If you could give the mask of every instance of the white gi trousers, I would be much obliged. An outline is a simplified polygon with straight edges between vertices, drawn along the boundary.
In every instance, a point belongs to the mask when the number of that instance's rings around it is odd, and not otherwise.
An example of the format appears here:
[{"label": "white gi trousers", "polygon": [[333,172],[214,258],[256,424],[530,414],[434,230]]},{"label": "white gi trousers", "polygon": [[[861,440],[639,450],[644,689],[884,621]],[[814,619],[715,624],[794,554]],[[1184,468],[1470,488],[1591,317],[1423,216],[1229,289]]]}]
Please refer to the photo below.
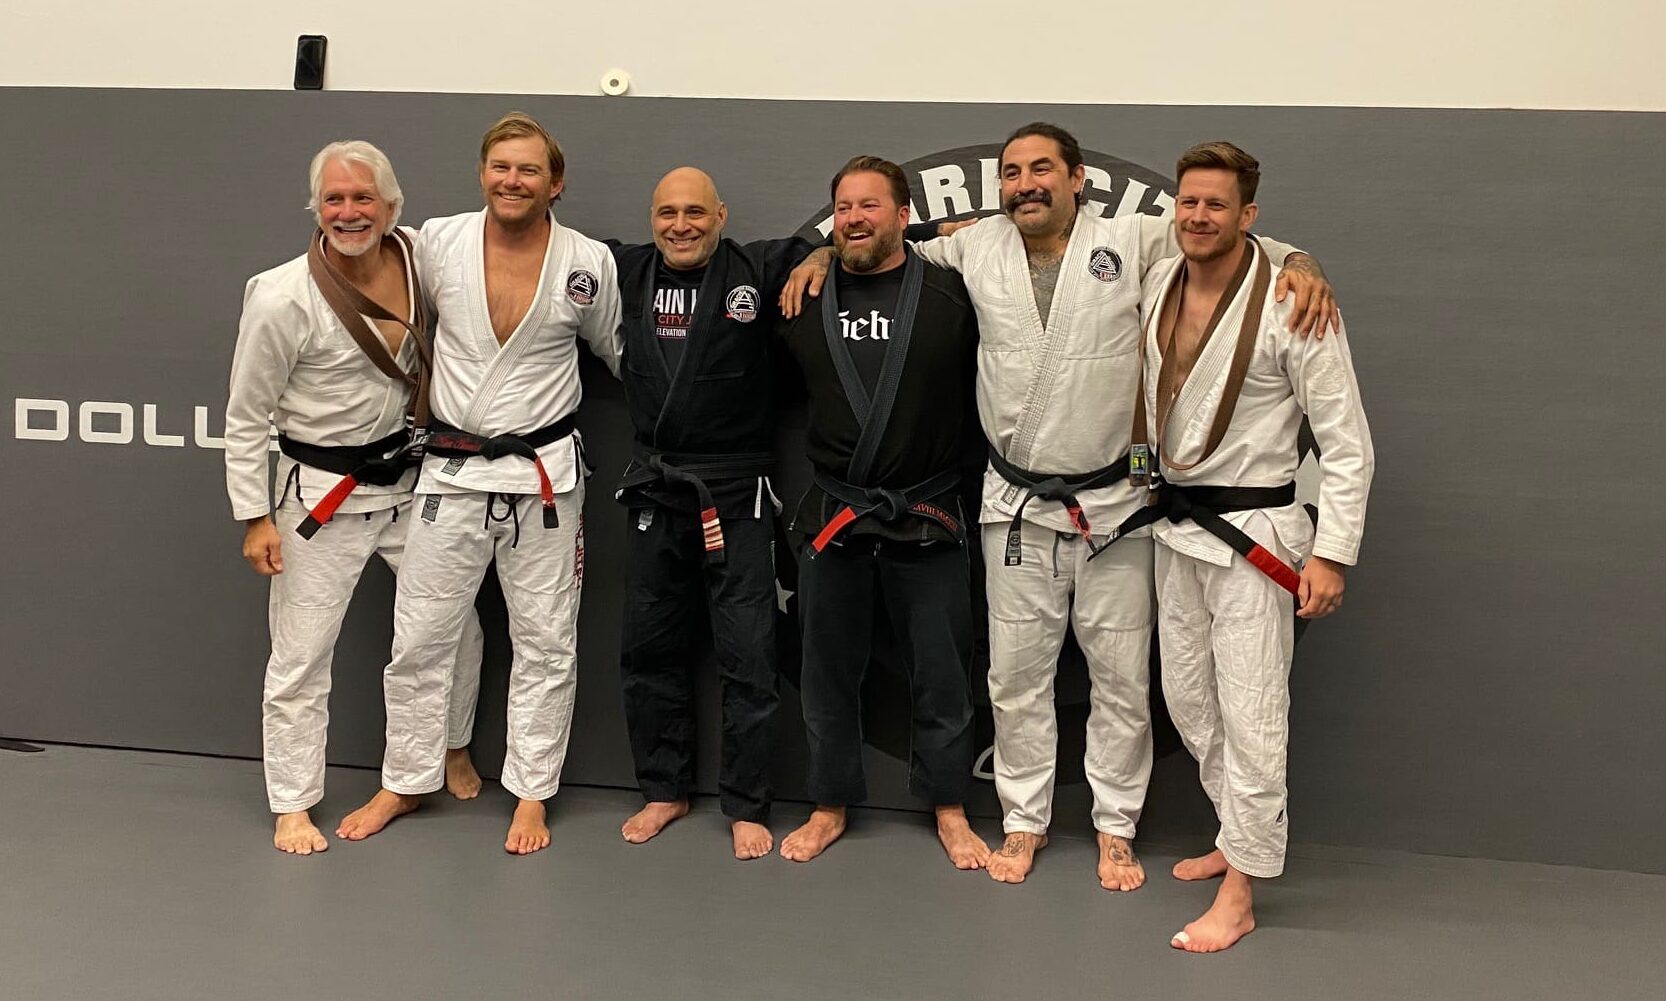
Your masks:
[{"label": "white gi trousers", "polygon": [[[269,602],[270,656],[266,672],[262,707],[264,768],[270,807],[275,814],[308,810],[322,799],[325,774],[328,704],[334,648],[353,592],[371,555],[378,555],[398,573],[413,512],[410,499],[370,513],[338,513],[309,540],[294,533],[307,511],[302,503],[287,496],[273,516],[280,537],[284,571],[271,579]],[[466,747],[472,734],[482,658],[483,633],[471,606],[464,618],[459,640],[448,654],[458,681],[449,695],[447,747]]]},{"label": "white gi trousers", "polygon": [[443,783],[447,701],[453,682],[451,649],[463,629],[485,571],[494,558],[506,605],[513,652],[508,693],[506,753],[500,782],[519,799],[543,801],[556,793],[567,746],[576,688],[576,630],[583,566],[582,508],[584,491],[582,478],[574,489],[555,496],[559,526],[545,529],[538,495],[511,495],[474,491],[415,495],[405,561],[395,601],[392,657],[384,676],[387,727],[382,786],[404,796],[437,791]]},{"label": "white gi trousers", "polygon": [[[1169,712],[1188,750],[1198,761],[1202,784],[1222,824],[1215,843],[1232,866],[1253,877],[1270,878],[1282,874],[1286,850],[1287,758],[1290,667],[1295,643],[1292,596],[1239,556],[1223,567],[1182,554],[1158,543],[1156,559],[1163,689]],[[1250,533],[1263,547],[1289,565],[1295,561],[1270,527]]]},{"label": "white gi trousers", "polygon": [[1051,821],[1057,750],[1054,678],[1066,629],[1072,629],[1087,662],[1091,689],[1084,767],[1094,801],[1092,820],[1097,831],[1132,839],[1144,801],[1152,764],[1148,662],[1152,613],[1152,539],[1142,535],[1122,538],[1090,563],[1088,543],[1075,533],[1062,533],[1027,522],[1022,523],[1022,565],[1005,566],[1002,558],[1009,522],[984,524],[990,653],[988,679],[995,734],[993,765],[1005,832],[1045,833]]}]

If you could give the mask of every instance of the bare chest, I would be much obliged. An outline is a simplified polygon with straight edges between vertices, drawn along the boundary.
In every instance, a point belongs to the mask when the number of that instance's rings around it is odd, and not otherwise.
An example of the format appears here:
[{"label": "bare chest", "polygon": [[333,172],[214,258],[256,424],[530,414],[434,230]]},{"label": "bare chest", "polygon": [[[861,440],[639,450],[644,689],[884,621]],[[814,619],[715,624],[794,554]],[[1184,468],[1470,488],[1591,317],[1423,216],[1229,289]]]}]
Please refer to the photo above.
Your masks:
[{"label": "bare chest", "polygon": [[1215,304],[1193,294],[1182,301],[1175,323],[1170,349],[1174,356],[1175,364],[1174,388],[1177,393],[1194,367],[1203,347]]},{"label": "bare chest", "polygon": [[488,310],[495,337],[500,345],[507,341],[525,317],[535,297],[544,259],[543,251],[495,250],[488,246],[485,253],[485,285]]},{"label": "bare chest", "polygon": [[[403,263],[395,267],[384,267],[374,280],[359,289],[367,296],[394,316],[411,319],[410,300]],[[407,332],[405,326],[395,321],[383,320],[371,320],[388,346],[390,353],[397,358]]]}]

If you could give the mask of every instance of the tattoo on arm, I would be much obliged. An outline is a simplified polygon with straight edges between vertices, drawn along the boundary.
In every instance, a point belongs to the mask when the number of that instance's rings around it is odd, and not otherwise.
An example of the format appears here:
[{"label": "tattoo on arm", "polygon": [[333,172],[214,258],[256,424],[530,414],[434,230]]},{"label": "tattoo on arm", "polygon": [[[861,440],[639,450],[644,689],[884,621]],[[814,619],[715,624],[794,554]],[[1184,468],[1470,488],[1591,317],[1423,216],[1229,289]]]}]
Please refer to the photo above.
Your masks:
[{"label": "tattoo on arm", "polygon": [[1307,275],[1322,280],[1325,276],[1322,268],[1314,257],[1306,254],[1297,253],[1289,255],[1283,266],[1284,270]]}]

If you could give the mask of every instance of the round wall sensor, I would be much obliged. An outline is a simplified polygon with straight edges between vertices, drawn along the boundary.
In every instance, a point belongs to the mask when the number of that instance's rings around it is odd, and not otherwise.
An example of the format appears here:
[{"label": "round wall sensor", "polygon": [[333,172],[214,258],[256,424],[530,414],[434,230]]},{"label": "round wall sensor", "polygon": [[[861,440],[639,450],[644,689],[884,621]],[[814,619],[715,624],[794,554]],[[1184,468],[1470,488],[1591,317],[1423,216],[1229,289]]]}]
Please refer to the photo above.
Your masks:
[{"label": "round wall sensor", "polygon": [[612,96],[620,96],[625,94],[630,86],[630,77],[626,70],[615,68],[606,71],[602,76],[600,82],[600,88],[605,95]]}]

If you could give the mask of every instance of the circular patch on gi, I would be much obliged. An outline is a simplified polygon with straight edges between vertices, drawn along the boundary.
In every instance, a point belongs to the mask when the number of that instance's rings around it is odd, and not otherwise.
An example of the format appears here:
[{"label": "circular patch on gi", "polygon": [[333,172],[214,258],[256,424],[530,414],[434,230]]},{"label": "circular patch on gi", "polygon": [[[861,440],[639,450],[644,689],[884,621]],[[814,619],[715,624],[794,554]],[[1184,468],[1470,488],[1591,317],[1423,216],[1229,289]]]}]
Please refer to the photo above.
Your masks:
[{"label": "circular patch on gi", "polygon": [[1109,247],[1100,246],[1092,249],[1088,266],[1088,270],[1091,276],[1104,283],[1113,283],[1121,277],[1123,265],[1119,255]]},{"label": "circular patch on gi", "polygon": [[741,323],[749,323],[757,316],[759,293],[757,289],[749,285],[741,285],[729,291],[726,300],[727,317]]},{"label": "circular patch on gi", "polygon": [[579,306],[587,306],[593,303],[595,295],[599,288],[599,281],[595,275],[586,270],[579,269],[570,272],[566,284],[566,291],[570,300]]}]

